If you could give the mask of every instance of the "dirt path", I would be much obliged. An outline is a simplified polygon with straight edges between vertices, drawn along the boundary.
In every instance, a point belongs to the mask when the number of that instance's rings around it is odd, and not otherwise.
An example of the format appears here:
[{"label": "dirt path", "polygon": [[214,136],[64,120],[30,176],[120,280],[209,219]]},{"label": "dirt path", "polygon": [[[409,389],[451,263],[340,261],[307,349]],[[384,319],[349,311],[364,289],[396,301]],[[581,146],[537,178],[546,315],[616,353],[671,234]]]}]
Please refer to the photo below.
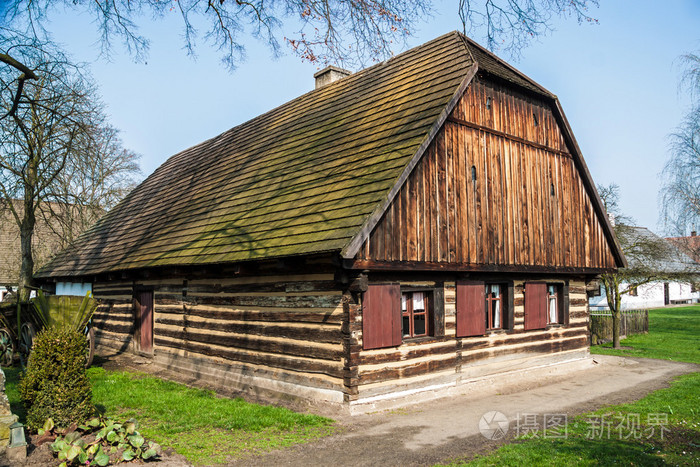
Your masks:
[{"label": "dirt path", "polygon": [[[652,391],[666,387],[671,379],[678,375],[700,370],[698,365],[658,360],[595,356],[596,365],[586,371],[578,371],[534,387],[525,387],[514,384],[501,394],[473,398],[468,395],[439,400],[407,409],[342,419],[343,433],[313,443],[273,452],[261,456],[234,461],[231,465],[277,465],[300,466],[316,465],[351,466],[396,466],[429,465],[453,458],[487,451],[512,438],[515,433],[515,420],[520,413],[537,414],[537,420],[541,423],[543,414],[565,414],[569,417],[605,406],[638,400]],[[479,425],[482,416],[489,411],[503,412],[511,423],[506,440],[490,441],[480,434]]]}]

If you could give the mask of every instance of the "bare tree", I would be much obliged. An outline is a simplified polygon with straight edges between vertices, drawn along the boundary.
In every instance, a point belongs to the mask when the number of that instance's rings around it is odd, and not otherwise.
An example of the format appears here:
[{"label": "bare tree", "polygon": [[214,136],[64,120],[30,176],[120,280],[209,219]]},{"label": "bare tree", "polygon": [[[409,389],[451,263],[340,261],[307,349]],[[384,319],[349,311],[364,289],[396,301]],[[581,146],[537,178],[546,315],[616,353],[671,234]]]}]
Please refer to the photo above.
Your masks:
[{"label": "bare tree", "polygon": [[[71,202],[75,205],[96,201],[80,191],[78,174],[90,175],[90,169],[108,161],[95,162],[92,158],[105,157],[104,151],[99,150],[106,132],[113,131],[106,127],[103,109],[90,78],[80,66],[72,64],[62,52],[50,43],[38,41],[32,37],[12,33],[3,29],[0,35],[0,52],[10,55],[33,72],[37,79],[25,81],[19,89],[16,69],[12,67],[0,67],[0,110],[6,117],[0,120],[0,206],[8,211],[19,228],[21,262],[18,279],[21,297],[25,299],[28,292],[24,287],[31,285],[34,268],[33,239],[38,216],[49,211],[51,202],[63,203]],[[127,163],[118,176],[133,173],[134,156],[128,153],[132,164]],[[98,180],[108,186],[114,181],[115,174]],[[17,89],[22,90],[17,97]]]},{"label": "bare tree", "polygon": [[556,17],[572,17],[579,23],[598,23],[596,19],[589,14],[590,7],[598,7],[598,0],[459,0],[459,12],[465,34],[477,34],[483,31],[480,36],[485,38],[487,47],[492,51],[501,49],[512,56],[517,57],[521,49],[529,45],[530,41],[552,31],[552,20]]},{"label": "bare tree", "polygon": [[[54,9],[62,8],[91,15],[98,27],[103,52],[110,53],[114,39],[121,40],[125,48],[139,60],[144,57],[149,45],[148,39],[139,32],[137,21],[144,18],[161,18],[174,13],[180,16],[185,47],[189,54],[194,54],[196,42],[200,34],[222,53],[223,62],[232,70],[245,56],[245,39],[251,35],[267,43],[275,54],[279,53],[281,43],[285,43],[303,59],[315,62],[349,65],[389,57],[396,43],[403,43],[406,37],[414,32],[418,22],[429,17],[432,6],[430,0],[290,0],[279,2],[258,0],[7,0],[4,20],[15,27],[27,27],[35,33],[43,33],[47,19]],[[531,40],[550,31],[553,17],[573,17],[579,22],[596,22],[588,13],[589,7],[598,5],[598,0],[459,0],[457,7],[465,32],[474,33],[481,31],[490,49],[503,49],[514,54]]]},{"label": "bare tree", "polygon": [[619,269],[615,272],[601,275],[607,301],[613,320],[613,347],[618,348],[620,344],[620,324],[622,316],[621,307],[622,297],[643,285],[651,282],[667,280],[692,281],[700,271],[700,266],[663,238],[657,236],[646,229],[630,225],[633,221],[620,213],[618,208],[619,188],[615,183],[608,186],[598,186],[598,190],[608,215],[614,218],[614,231],[628,263],[628,267]]},{"label": "bare tree", "polygon": [[118,130],[103,121],[93,125],[85,146],[77,149],[71,161],[56,178],[55,182],[46,194],[46,199],[52,201],[43,203],[39,210],[44,223],[60,241],[59,247],[63,249],[71,243],[83,232],[114,206],[136,186],[135,176],[140,173],[138,162],[139,156],[133,152],[124,148]]},{"label": "bare tree", "polygon": [[663,182],[660,199],[665,226],[670,233],[682,236],[687,234],[688,230],[696,230],[700,223],[700,54],[687,54],[680,58],[684,68],[681,78],[681,90],[688,93],[691,98],[691,107],[684,119],[674,133],[670,135],[670,149],[671,155],[664,168],[662,174]]}]

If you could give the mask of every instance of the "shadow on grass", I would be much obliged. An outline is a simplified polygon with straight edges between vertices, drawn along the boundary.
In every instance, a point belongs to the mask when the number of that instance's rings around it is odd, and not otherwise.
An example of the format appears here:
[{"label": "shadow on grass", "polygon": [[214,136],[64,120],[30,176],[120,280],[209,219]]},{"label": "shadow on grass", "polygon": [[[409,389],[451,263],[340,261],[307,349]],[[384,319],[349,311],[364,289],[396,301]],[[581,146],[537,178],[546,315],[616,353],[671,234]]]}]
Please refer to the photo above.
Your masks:
[{"label": "shadow on grass", "polygon": [[19,381],[22,370],[18,367],[10,367],[2,369],[5,374],[6,381],[5,382],[5,392],[9,400],[12,413],[19,417],[19,422],[25,424],[26,422],[26,411],[20,399],[19,390]]}]

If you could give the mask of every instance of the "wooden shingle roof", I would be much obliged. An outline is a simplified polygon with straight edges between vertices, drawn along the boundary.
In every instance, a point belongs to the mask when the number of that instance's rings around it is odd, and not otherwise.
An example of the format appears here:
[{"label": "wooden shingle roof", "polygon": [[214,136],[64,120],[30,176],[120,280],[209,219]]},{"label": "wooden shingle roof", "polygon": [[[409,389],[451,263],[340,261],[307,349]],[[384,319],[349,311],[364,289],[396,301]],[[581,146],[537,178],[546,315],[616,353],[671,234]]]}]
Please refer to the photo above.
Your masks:
[{"label": "wooden shingle roof", "polygon": [[376,65],[308,93],[198,145],[174,155],[70,247],[60,253],[35,276],[63,278],[165,266],[189,266],[245,262],[289,256],[336,252],[351,258],[354,250],[367,237],[477,72],[489,74],[549,100],[564,129],[576,163],[620,265],[626,264],[577,144],[556,97],[528,77],[455,31]]},{"label": "wooden shingle roof", "polygon": [[69,277],[168,265],[193,265],[236,262],[340,250],[358,233],[368,216],[382,203],[399,176],[438,125],[439,118],[476,66],[463,35],[453,32],[300,97],[170,158],[81,238],[37,273],[38,277]]}]

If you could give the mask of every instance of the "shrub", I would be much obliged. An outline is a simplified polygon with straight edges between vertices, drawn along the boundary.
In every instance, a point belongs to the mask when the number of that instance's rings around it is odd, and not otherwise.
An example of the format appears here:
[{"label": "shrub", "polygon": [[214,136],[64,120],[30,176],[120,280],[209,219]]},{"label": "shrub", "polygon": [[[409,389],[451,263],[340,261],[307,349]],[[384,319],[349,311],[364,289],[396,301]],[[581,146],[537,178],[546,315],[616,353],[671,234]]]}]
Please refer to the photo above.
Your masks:
[{"label": "shrub", "polygon": [[36,335],[26,371],[19,384],[20,396],[27,410],[27,426],[34,431],[41,428],[46,420],[51,418],[58,427],[67,427],[74,423],[81,424],[95,412],[91,399],[92,391],[85,367],[86,339],[80,332],[71,329],[59,328],[47,328]]}]

